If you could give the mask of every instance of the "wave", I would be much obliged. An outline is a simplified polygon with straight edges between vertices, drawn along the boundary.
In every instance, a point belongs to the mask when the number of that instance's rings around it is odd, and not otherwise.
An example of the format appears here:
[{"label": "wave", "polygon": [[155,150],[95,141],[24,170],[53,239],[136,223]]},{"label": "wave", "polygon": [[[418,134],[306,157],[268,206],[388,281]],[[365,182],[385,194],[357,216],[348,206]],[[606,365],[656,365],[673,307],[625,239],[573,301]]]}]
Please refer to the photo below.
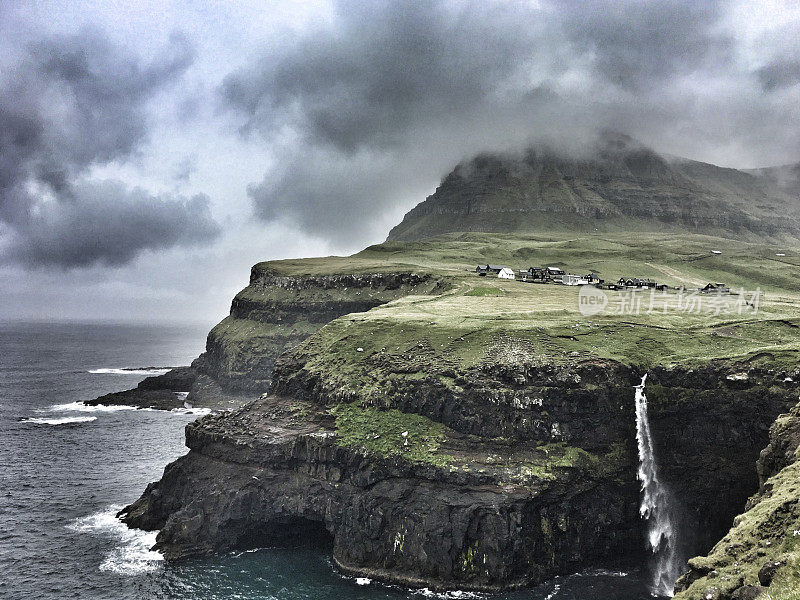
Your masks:
[{"label": "wave", "polygon": [[561,588],[561,584],[555,584],[551,593],[546,596],[545,600],[553,600],[557,594],[558,594]]},{"label": "wave", "polygon": [[171,413],[183,415],[195,415],[204,416],[209,414],[213,411],[209,408],[201,407],[196,408],[192,407],[184,407],[182,408],[175,408],[170,410]]},{"label": "wave", "polygon": [[98,568],[102,571],[110,571],[124,575],[134,575],[155,570],[163,559],[161,554],[150,549],[155,543],[157,532],[147,532],[136,529],[130,529],[115,516],[122,509],[122,505],[112,505],[103,511],[77,519],[66,527],[76,532],[100,535],[112,538],[116,543],[115,548],[105,556]]},{"label": "wave", "polygon": [[436,598],[443,600],[454,600],[477,599],[486,598],[486,595],[478,592],[474,592],[455,590],[451,591],[437,592],[433,591],[428,588],[423,588],[412,591],[413,595],[421,595],[425,597]]},{"label": "wave", "polygon": [[89,370],[88,373],[95,374],[133,375],[163,375],[175,367],[138,367],[134,368],[126,367],[124,368],[101,368]]},{"label": "wave", "polygon": [[36,410],[36,412],[42,413],[51,412],[114,412],[130,410],[136,410],[137,407],[125,405],[88,405],[81,402],[73,402],[69,403],[52,405],[46,408]]},{"label": "wave", "polygon": [[35,418],[33,417],[20,419],[20,422],[42,425],[50,425],[55,426],[60,425],[81,423],[90,422],[96,420],[97,416],[83,416],[81,417],[71,417],[49,418]]}]

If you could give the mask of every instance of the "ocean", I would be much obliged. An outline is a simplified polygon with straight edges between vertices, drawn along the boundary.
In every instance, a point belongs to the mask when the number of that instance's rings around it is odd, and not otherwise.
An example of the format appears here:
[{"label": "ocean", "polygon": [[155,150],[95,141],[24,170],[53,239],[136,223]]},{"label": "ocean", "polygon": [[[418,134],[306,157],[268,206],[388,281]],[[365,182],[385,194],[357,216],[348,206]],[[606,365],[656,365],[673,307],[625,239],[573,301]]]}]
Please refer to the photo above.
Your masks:
[{"label": "ocean", "polygon": [[0,323],[0,570],[0,599],[131,599],[298,600],[303,599],[358,600],[444,598],[485,598],[489,600],[643,600],[650,597],[638,573],[592,571],[558,578],[532,589],[497,595],[462,593],[435,594],[427,590],[410,590],[343,576],[334,569],[324,548],[266,548],[167,565],[151,548],[156,534],[128,529],[116,519],[115,512],[138,497],[148,482],[159,479],[165,465],[184,454],[183,431],[185,424],[202,415],[201,411],[180,410],[171,412],[83,406],[81,402],[106,393],[133,387],[150,372],[149,368],[187,364],[202,351],[208,326],[176,327],[102,324]]}]

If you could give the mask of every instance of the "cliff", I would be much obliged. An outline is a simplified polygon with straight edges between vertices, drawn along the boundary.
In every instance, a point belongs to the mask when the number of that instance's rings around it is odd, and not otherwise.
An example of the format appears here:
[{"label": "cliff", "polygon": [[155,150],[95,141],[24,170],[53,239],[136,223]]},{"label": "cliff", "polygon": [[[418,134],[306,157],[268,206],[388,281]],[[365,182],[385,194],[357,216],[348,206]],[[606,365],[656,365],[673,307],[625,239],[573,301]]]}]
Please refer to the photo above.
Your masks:
[{"label": "cliff", "polygon": [[337,267],[345,272],[326,272],[325,266],[315,268],[314,261],[301,262],[301,269],[293,268],[293,261],[259,263],[252,268],[249,284],[232,301],[230,314],[209,332],[205,351],[188,367],[180,367],[164,375],[146,378],[137,388],[109,394],[87,401],[88,404],[131,405],[143,408],[169,409],[182,407],[185,401],[196,407],[207,407],[216,410],[232,409],[252,400],[268,389],[275,360],[284,350],[300,343],[328,322],[348,313],[365,311],[410,294],[439,293],[447,283],[431,273],[409,271],[407,265],[381,265],[389,271],[376,271],[377,265],[368,261],[342,260]]},{"label": "cliff", "polygon": [[[157,546],[168,559],[290,541],[311,536],[328,544],[339,567],[351,573],[414,586],[490,590],[526,585],[591,566],[609,566],[641,557],[643,530],[639,515],[632,386],[639,373],[614,362],[597,362],[551,367],[488,361],[455,375],[460,387],[445,394],[421,365],[412,371],[404,361],[385,366],[388,380],[379,399],[373,394],[324,392],[313,378],[297,377],[305,365],[279,360],[271,395],[230,414],[203,419],[187,426],[188,455],[167,468],[161,482],[150,485],[141,499],[125,510],[124,521],[136,527],[160,530]],[[653,373],[662,394],[655,395],[653,422],[667,477],[685,501],[685,533],[699,528],[710,538],[720,537],[743,504],[747,487],[755,484],[752,466],[767,437],[769,422],[794,402],[796,391],[780,381],[786,376],[753,369],[749,385],[730,384],[730,365],[691,373],[680,368]],[[686,396],[678,411],[667,399],[672,393]],[[685,541],[695,550],[704,540]]]},{"label": "cliff", "polygon": [[233,298],[229,316],[211,330],[208,336],[206,350],[192,365],[198,373],[213,378],[224,390],[264,392],[268,389],[275,359],[287,348],[297,345],[328,322],[348,313],[363,312],[409,294],[425,294],[435,290],[440,282],[430,274],[404,271],[309,274],[281,274],[275,263],[261,263],[252,268],[249,285]]},{"label": "cliff", "polygon": [[[639,512],[633,386],[647,372],[651,423],[660,471],[678,499],[678,532],[683,556],[705,553],[724,536],[760,483],[755,465],[774,420],[797,404],[800,290],[792,257],[776,259],[772,247],[701,236],[495,236],[472,234],[408,244],[392,243],[372,247],[353,257],[271,262],[255,266],[249,286],[234,299],[230,316],[210,334],[207,352],[195,362],[191,397],[236,393],[255,401],[233,411],[208,417],[187,425],[188,454],[174,463],[122,515],[129,525],[159,532],[156,546],[171,560],[221,551],[313,539],[329,548],[335,562],[343,571],[415,586],[485,590],[523,586],[588,567],[642,563],[645,531]],[[708,279],[768,292],[756,307],[730,299],[695,311],[661,305],[634,313],[614,308],[625,294],[609,291],[609,311],[588,318],[579,313],[577,288],[478,278],[470,269],[490,256],[515,264],[558,263],[573,271],[592,264],[608,271],[622,268],[678,286]],[[788,446],[776,446],[761,471],[782,468]],[[675,302],[679,292],[670,292],[663,301]]]}]

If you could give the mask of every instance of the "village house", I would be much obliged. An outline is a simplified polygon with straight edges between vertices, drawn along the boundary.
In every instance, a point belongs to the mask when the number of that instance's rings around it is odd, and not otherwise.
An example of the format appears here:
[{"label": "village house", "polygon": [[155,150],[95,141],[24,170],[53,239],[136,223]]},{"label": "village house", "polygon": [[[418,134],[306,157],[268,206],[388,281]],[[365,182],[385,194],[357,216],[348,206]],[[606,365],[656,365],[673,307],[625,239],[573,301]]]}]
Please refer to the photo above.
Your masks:
[{"label": "village house", "polygon": [[580,285],[588,285],[589,281],[584,276],[572,274],[564,274],[562,277],[562,283],[565,285],[575,286]]},{"label": "village house", "polygon": [[544,268],[531,266],[526,270],[520,270],[518,279],[525,282],[541,283],[545,283],[549,280],[547,274]]},{"label": "village house", "polygon": [[550,280],[557,283],[562,283],[564,274],[565,276],[565,271],[559,268],[550,266],[546,268],[547,275]]},{"label": "village house", "polygon": [[630,288],[644,288],[644,289],[657,287],[656,282],[649,279],[633,278],[623,278],[618,279],[617,286],[621,287]]},{"label": "village house", "polygon": [[723,283],[708,283],[707,285],[699,290],[700,293],[709,294],[709,293],[718,294],[730,294],[730,289]]},{"label": "village house", "polygon": [[499,265],[493,265],[488,264],[484,265],[477,265],[475,272],[480,276],[485,276],[489,274],[495,275],[500,273],[500,271],[506,267]]},{"label": "village house", "polygon": [[507,267],[503,267],[498,273],[498,278],[503,279],[511,279],[511,280],[515,279],[515,275],[512,269]]}]

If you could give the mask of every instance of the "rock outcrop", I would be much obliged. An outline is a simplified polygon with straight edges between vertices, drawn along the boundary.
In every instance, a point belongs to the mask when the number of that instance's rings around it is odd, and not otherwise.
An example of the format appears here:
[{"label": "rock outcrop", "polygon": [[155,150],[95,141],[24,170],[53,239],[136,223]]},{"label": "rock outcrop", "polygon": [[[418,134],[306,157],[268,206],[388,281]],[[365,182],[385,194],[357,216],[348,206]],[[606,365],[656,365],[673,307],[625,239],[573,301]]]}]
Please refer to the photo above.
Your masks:
[{"label": "rock outcrop", "polygon": [[363,312],[409,294],[426,294],[441,291],[442,281],[430,275],[411,272],[370,272],[298,275],[282,275],[275,268],[275,263],[261,263],[253,266],[249,285],[234,298],[229,316],[211,330],[208,336],[206,350],[192,365],[198,373],[209,376],[226,391],[263,392],[268,390],[275,361],[287,348],[295,346],[330,321],[348,313]]},{"label": "rock outcrop", "polygon": [[134,406],[138,408],[150,408],[162,410],[169,410],[183,407],[187,396],[197,379],[197,373],[193,368],[185,366],[171,369],[166,374],[148,377],[141,381],[136,388],[118,392],[110,393],[85,402],[89,405],[115,405]]},{"label": "rock outcrop", "polygon": [[353,312],[363,312],[409,294],[441,293],[446,287],[444,281],[427,273],[405,271],[340,273],[336,274],[282,275],[274,268],[278,263],[259,263],[252,268],[249,285],[232,300],[230,315],[211,330],[207,338],[206,349],[189,367],[178,367],[163,375],[145,378],[136,388],[104,395],[86,402],[89,404],[124,405],[168,410],[181,407],[187,402],[195,407],[228,410],[241,406],[269,388],[275,360],[287,349],[299,344],[324,325],[338,317]]}]

